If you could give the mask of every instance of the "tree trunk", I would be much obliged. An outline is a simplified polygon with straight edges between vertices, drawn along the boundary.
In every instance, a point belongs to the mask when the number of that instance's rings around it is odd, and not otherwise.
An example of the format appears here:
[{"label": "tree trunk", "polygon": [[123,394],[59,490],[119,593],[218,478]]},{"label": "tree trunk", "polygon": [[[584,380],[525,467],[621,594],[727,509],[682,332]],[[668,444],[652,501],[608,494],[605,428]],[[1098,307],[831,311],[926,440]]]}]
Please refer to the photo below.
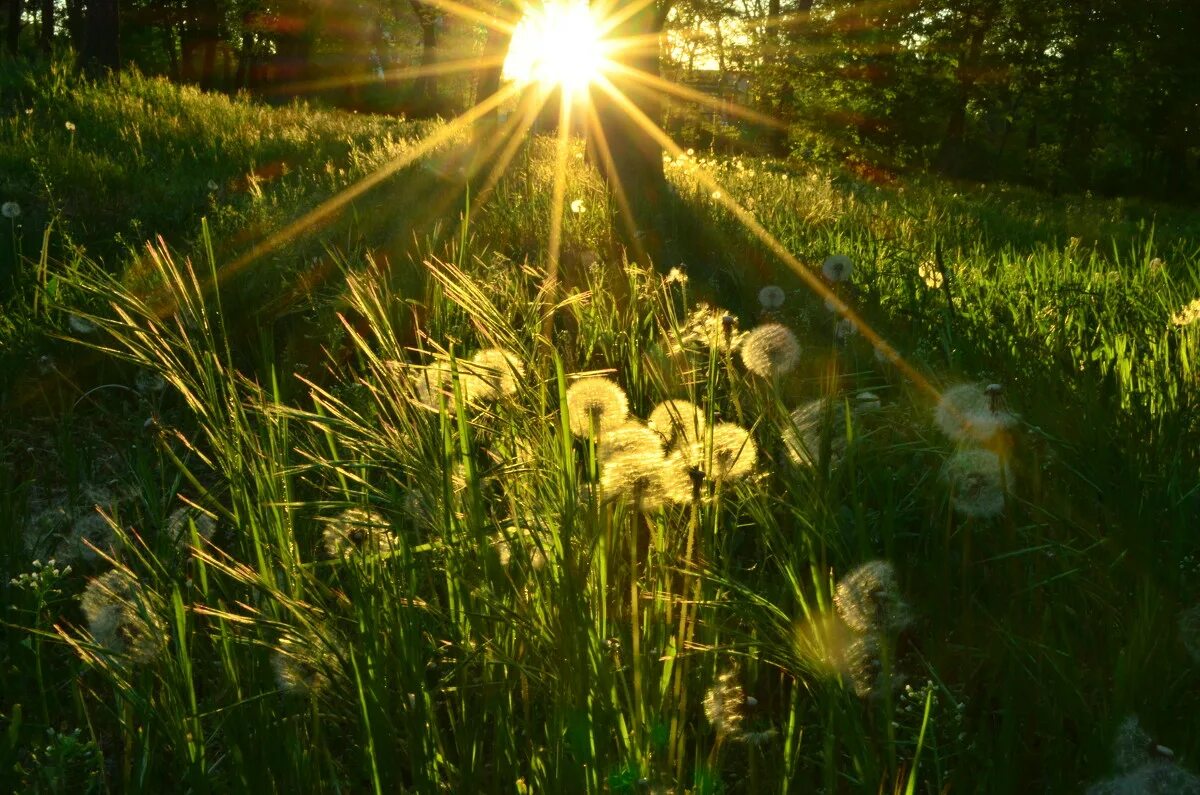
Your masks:
[{"label": "tree trunk", "polygon": [[85,47],[85,11],[84,0],[66,0],[66,26],[72,48],[78,53],[83,51]]},{"label": "tree trunk", "polygon": [[972,29],[968,43],[956,71],[957,89],[950,110],[946,133],[938,157],[940,167],[951,173],[959,173],[963,167],[966,151],[967,107],[978,77],[984,41],[994,18],[994,13],[989,10],[983,19]]},{"label": "tree trunk", "polygon": [[167,57],[169,65],[171,78],[174,80],[181,80],[179,54],[176,47],[175,38],[175,34],[173,26],[168,25],[161,29],[163,51]]},{"label": "tree trunk", "polygon": [[[489,28],[482,55],[484,59],[496,59],[498,63],[486,65],[479,70],[476,80],[476,95],[475,99],[477,103],[484,101],[498,92],[500,88],[503,66],[502,60],[511,42],[511,34],[495,28]],[[499,109],[494,107],[482,117],[477,125],[477,137],[482,140],[496,129]]]},{"label": "tree trunk", "polygon": [[86,10],[87,30],[84,61],[92,72],[114,72],[120,70],[120,33],[119,0],[88,0]]},{"label": "tree trunk", "polygon": [[[592,93],[601,135],[611,157],[605,157],[601,147],[596,162],[615,193],[619,189],[627,201],[629,216],[618,227],[631,257],[657,259],[662,250],[661,207],[665,185],[661,145],[643,128],[642,123],[600,89],[593,88]],[[661,31],[661,20],[654,3],[647,3],[613,31],[612,37],[649,43],[631,51],[621,59],[625,65],[654,77],[660,76],[658,37]],[[638,81],[614,73],[609,79],[650,122],[661,127],[661,105],[656,91],[648,89]]]},{"label": "tree trunk", "polygon": [[9,53],[14,56],[18,54],[21,23],[23,4],[23,0],[8,0],[8,16],[6,34],[6,45]]},{"label": "tree trunk", "polygon": [[[410,0],[410,5],[416,16],[422,33],[422,46],[421,67],[432,67],[436,60],[437,34],[437,11],[432,7],[426,5],[418,0]],[[413,87],[413,98],[416,114],[421,115],[433,115],[436,111],[437,79],[435,75],[423,73],[416,80]]]},{"label": "tree trunk", "polygon": [[42,0],[41,5],[41,17],[40,46],[42,51],[46,56],[50,56],[53,51],[54,33],[54,0]]}]

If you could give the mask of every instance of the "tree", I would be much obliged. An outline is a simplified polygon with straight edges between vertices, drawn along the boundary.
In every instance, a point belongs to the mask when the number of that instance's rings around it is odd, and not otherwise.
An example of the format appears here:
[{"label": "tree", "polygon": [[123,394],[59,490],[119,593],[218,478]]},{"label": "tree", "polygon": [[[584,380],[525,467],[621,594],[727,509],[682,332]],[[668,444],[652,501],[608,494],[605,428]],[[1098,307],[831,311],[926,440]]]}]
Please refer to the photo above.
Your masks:
[{"label": "tree", "polygon": [[119,70],[121,65],[120,34],[120,0],[88,0],[86,8],[87,33],[85,43],[84,60],[90,70],[99,72]]},{"label": "tree", "polygon": [[20,32],[21,28],[23,7],[23,0],[8,0],[8,16],[6,30],[6,46],[10,54],[16,56],[19,51]]}]

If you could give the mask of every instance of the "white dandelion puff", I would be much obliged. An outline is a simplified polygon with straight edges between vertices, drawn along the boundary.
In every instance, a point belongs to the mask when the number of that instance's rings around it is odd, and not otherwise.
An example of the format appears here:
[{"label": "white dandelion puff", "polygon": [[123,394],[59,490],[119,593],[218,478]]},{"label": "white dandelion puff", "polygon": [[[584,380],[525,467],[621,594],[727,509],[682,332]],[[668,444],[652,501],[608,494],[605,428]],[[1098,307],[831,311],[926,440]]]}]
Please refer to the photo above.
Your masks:
[{"label": "white dandelion puff", "polygon": [[719,739],[736,738],[740,734],[745,715],[746,697],[735,672],[727,671],[719,675],[716,684],[705,693],[703,707],[706,717],[716,732]]},{"label": "white dandelion puff", "polygon": [[686,465],[703,473],[707,479],[717,482],[722,482],[740,479],[752,473],[757,457],[757,446],[747,430],[733,423],[717,423],[711,429],[711,456],[706,441],[701,440],[681,447],[680,452]]},{"label": "white dandelion puff", "polygon": [[97,328],[92,322],[78,315],[72,314],[68,316],[68,326],[75,333],[83,335],[89,335],[95,333]]},{"label": "white dandelion puff", "polygon": [[779,309],[784,303],[786,299],[786,295],[783,289],[776,285],[767,285],[760,289],[758,293],[758,300],[763,310],[772,311]]},{"label": "white dandelion puff", "polygon": [[21,207],[16,201],[8,201],[0,205],[0,214],[9,219],[17,219],[21,214]]},{"label": "white dandelion puff", "polygon": [[960,450],[950,457],[944,467],[942,475],[951,492],[951,502],[954,509],[965,517],[990,518],[998,516],[1004,511],[1006,490],[1011,484],[1013,476],[998,454],[988,449],[977,448]]},{"label": "white dandelion puff", "polygon": [[844,343],[854,336],[858,334],[858,327],[856,323],[849,318],[842,318],[835,324],[834,333],[835,337],[838,342]]},{"label": "white dandelion puff", "polygon": [[628,413],[628,400],[624,392],[618,384],[606,378],[592,377],[578,380],[567,389],[566,398],[571,431],[577,436],[586,438],[594,432],[600,434],[624,424]]},{"label": "white dandelion puff", "polygon": [[943,285],[944,279],[942,271],[935,262],[927,260],[920,263],[918,270],[918,275],[927,287],[931,289],[940,289]]},{"label": "white dandelion puff", "polygon": [[374,554],[391,552],[398,541],[390,529],[390,525],[382,515],[374,511],[357,507],[348,509],[335,518],[325,520],[325,528],[322,534],[323,545],[327,554],[331,557],[347,559],[356,553]]},{"label": "white dandelion puff", "polygon": [[668,444],[678,440],[693,443],[703,438],[706,422],[706,415],[702,409],[689,401],[680,399],[662,401],[652,409],[647,420],[648,427],[660,436],[663,442]]},{"label": "white dandelion puff", "polygon": [[997,386],[985,388],[972,382],[951,387],[943,392],[935,410],[935,422],[941,431],[954,441],[961,443],[986,443],[1002,432],[1014,426],[1018,417],[1002,405]]},{"label": "white dandelion puff", "polygon": [[858,633],[895,633],[904,630],[911,622],[911,611],[900,593],[895,571],[890,561],[874,560],[860,565],[845,575],[836,585],[834,603],[837,614],[848,627]]},{"label": "white dandelion puff", "polygon": [[192,507],[181,507],[172,512],[168,518],[164,529],[167,536],[176,545],[181,548],[187,547],[191,543],[193,527],[198,538],[203,541],[210,541],[216,532],[216,521],[210,516]]},{"label": "white dandelion puff", "polygon": [[57,554],[62,559],[93,563],[115,556],[122,545],[112,522],[96,510],[88,512],[74,521],[70,533],[60,543]]},{"label": "white dandelion puff", "polygon": [[791,412],[789,426],[784,429],[783,440],[789,459],[794,463],[802,466],[815,467],[821,460],[823,442],[827,433],[829,442],[828,456],[830,468],[836,467],[843,458],[848,444],[841,413],[836,402],[821,398],[803,404]]},{"label": "white dandelion puff", "polygon": [[332,655],[322,650],[320,645],[289,635],[285,635],[280,638],[279,644],[271,656],[271,663],[278,689],[287,694],[301,696],[312,696],[326,688],[329,683],[329,675],[333,668],[334,660]]},{"label": "white dandelion puff", "polygon": [[879,636],[873,632],[853,637],[841,651],[840,658],[842,673],[850,682],[855,694],[862,698],[868,697],[880,690],[884,684],[885,671],[882,652],[883,644]]},{"label": "white dandelion puff", "polygon": [[822,264],[822,272],[824,276],[828,281],[836,283],[842,282],[847,280],[851,277],[853,270],[853,261],[847,256],[839,254],[827,257]]},{"label": "white dandelion puff", "polygon": [[657,432],[639,423],[632,422],[617,427],[603,434],[598,445],[598,456],[602,462],[619,455],[630,453],[651,454],[663,455],[663,439]]},{"label": "white dandelion puff", "polygon": [[516,355],[504,350],[492,348],[481,350],[472,357],[469,363],[460,363],[461,372],[474,377],[469,383],[475,391],[471,399],[482,400],[511,395],[517,391],[519,380],[524,377],[525,370],[523,362]]},{"label": "white dandelion puff", "polygon": [[70,121],[66,121],[64,125],[65,129],[70,132],[76,132],[76,126],[74,122]]},{"label": "white dandelion puff", "polygon": [[792,371],[798,363],[801,351],[800,345],[793,332],[785,326],[775,323],[769,323],[757,327],[750,331],[741,342],[740,353],[743,362],[748,370],[764,378],[774,378]]},{"label": "white dandelion puff", "polygon": [[693,486],[682,461],[678,456],[666,456],[660,451],[648,451],[632,450],[610,456],[603,464],[600,485],[606,499],[627,499],[643,512],[650,512],[670,504],[690,502]]},{"label": "white dandelion puff", "polygon": [[149,593],[125,570],[115,569],[90,581],[80,598],[81,608],[87,620],[89,632],[97,643],[112,653],[126,657],[136,663],[147,663],[159,655],[166,646],[167,639],[165,625],[158,616]]},{"label": "white dandelion puff", "polygon": [[1183,306],[1172,318],[1171,323],[1178,327],[1185,327],[1193,324],[1200,320],[1200,297]]},{"label": "white dandelion puff", "polygon": [[138,392],[144,394],[142,395],[159,393],[165,390],[166,386],[166,382],[162,375],[152,371],[141,369],[135,374],[135,387]]},{"label": "white dandelion puff", "polygon": [[577,198],[571,201],[570,206],[571,213],[580,214],[585,211],[585,204],[582,199]]}]

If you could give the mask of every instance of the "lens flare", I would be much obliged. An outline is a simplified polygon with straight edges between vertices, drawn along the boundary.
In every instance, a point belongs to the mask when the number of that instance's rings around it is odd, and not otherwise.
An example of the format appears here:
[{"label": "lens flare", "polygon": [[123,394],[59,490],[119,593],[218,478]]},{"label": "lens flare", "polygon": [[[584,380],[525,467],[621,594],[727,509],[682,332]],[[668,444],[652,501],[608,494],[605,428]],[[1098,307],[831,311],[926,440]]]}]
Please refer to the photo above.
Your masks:
[{"label": "lens flare", "polygon": [[516,26],[503,70],[504,77],[523,85],[536,83],[548,88],[561,87],[570,94],[583,90],[600,74],[605,59],[600,26],[585,2],[551,2],[529,11]]}]

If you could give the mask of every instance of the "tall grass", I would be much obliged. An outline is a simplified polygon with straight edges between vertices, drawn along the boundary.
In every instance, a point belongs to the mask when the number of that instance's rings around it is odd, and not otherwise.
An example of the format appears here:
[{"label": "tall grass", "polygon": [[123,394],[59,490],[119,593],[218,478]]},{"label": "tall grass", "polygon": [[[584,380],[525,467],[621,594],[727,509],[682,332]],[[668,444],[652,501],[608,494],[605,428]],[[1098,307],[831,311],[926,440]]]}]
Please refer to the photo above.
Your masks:
[{"label": "tall grass", "polygon": [[[699,187],[686,163],[672,167],[674,248],[690,280],[670,278],[609,256],[611,203],[582,164],[567,191],[589,209],[568,219],[562,292],[545,294],[541,250],[549,147],[535,140],[489,203],[423,245],[413,269],[355,244],[338,253],[315,336],[328,355],[296,366],[271,325],[250,333],[241,315],[247,296],[220,278],[224,241],[205,230],[180,251],[161,243],[138,253],[139,278],[83,260],[46,264],[63,287],[36,293],[59,330],[70,313],[97,331],[75,337],[108,364],[104,384],[78,383],[54,361],[11,403],[29,423],[3,435],[10,486],[0,500],[6,568],[26,578],[7,587],[3,623],[3,767],[24,790],[595,792],[1075,791],[1110,771],[1109,741],[1124,715],[1135,711],[1182,765],[1196,766],[1196,670],[1177,634],[1177,612],[1197,600],[1196,326],[1173,326],[1170,317],[1200,291],[1192,218],[1183,214],[1157,227],[1098,226],[1101,242],[1029,231],[1035,196],[989,220],[989,199],[965,206],[936,185],[850,186],[765,163],[704,162],[806,263],[848,253],[857,268],[844,297],[936,384],[996,380],[1020,421],[999,446],[1013,481],[995,518],[960,516],[942,472],[957,446],[934,426],[932,400],[859,336],[838,339],[834,317],[770,261]],[[573,435],[567,388],[585,373],[619,382],[637,419],[668,397],[700,405],[707,425],[729,421],[749,430],[758,450],[754,474],[739,481],[696,479],[694,499],[648,511],[603,489],[604,440]],[[838,584],[862,562],[890,560],[913,619],[906,627],[858,638],[834,603]],[[143,662],[119,652],[77,604],[90,579],[117,567],[141,589],[124,607],[161,642]],[[805,349],[797,369],[770,380],[749,373],[727,342],[763,319],[786,323]],[[518,358],[510,391],[480,399],[472,355],[496,347]],[[344,557],[328,541],[356,510],[381,532]],[[108,518],[89,555],[63,541],[98,504]],[[752,297],[768,281],[788,291],[783,308],[764,313]],[[792,410],[822,398],[815,427],[795,428]],[[807,431],[812,463],[798,463],[788,440]],[[700,444],[711,472],[713,437]]]}]

